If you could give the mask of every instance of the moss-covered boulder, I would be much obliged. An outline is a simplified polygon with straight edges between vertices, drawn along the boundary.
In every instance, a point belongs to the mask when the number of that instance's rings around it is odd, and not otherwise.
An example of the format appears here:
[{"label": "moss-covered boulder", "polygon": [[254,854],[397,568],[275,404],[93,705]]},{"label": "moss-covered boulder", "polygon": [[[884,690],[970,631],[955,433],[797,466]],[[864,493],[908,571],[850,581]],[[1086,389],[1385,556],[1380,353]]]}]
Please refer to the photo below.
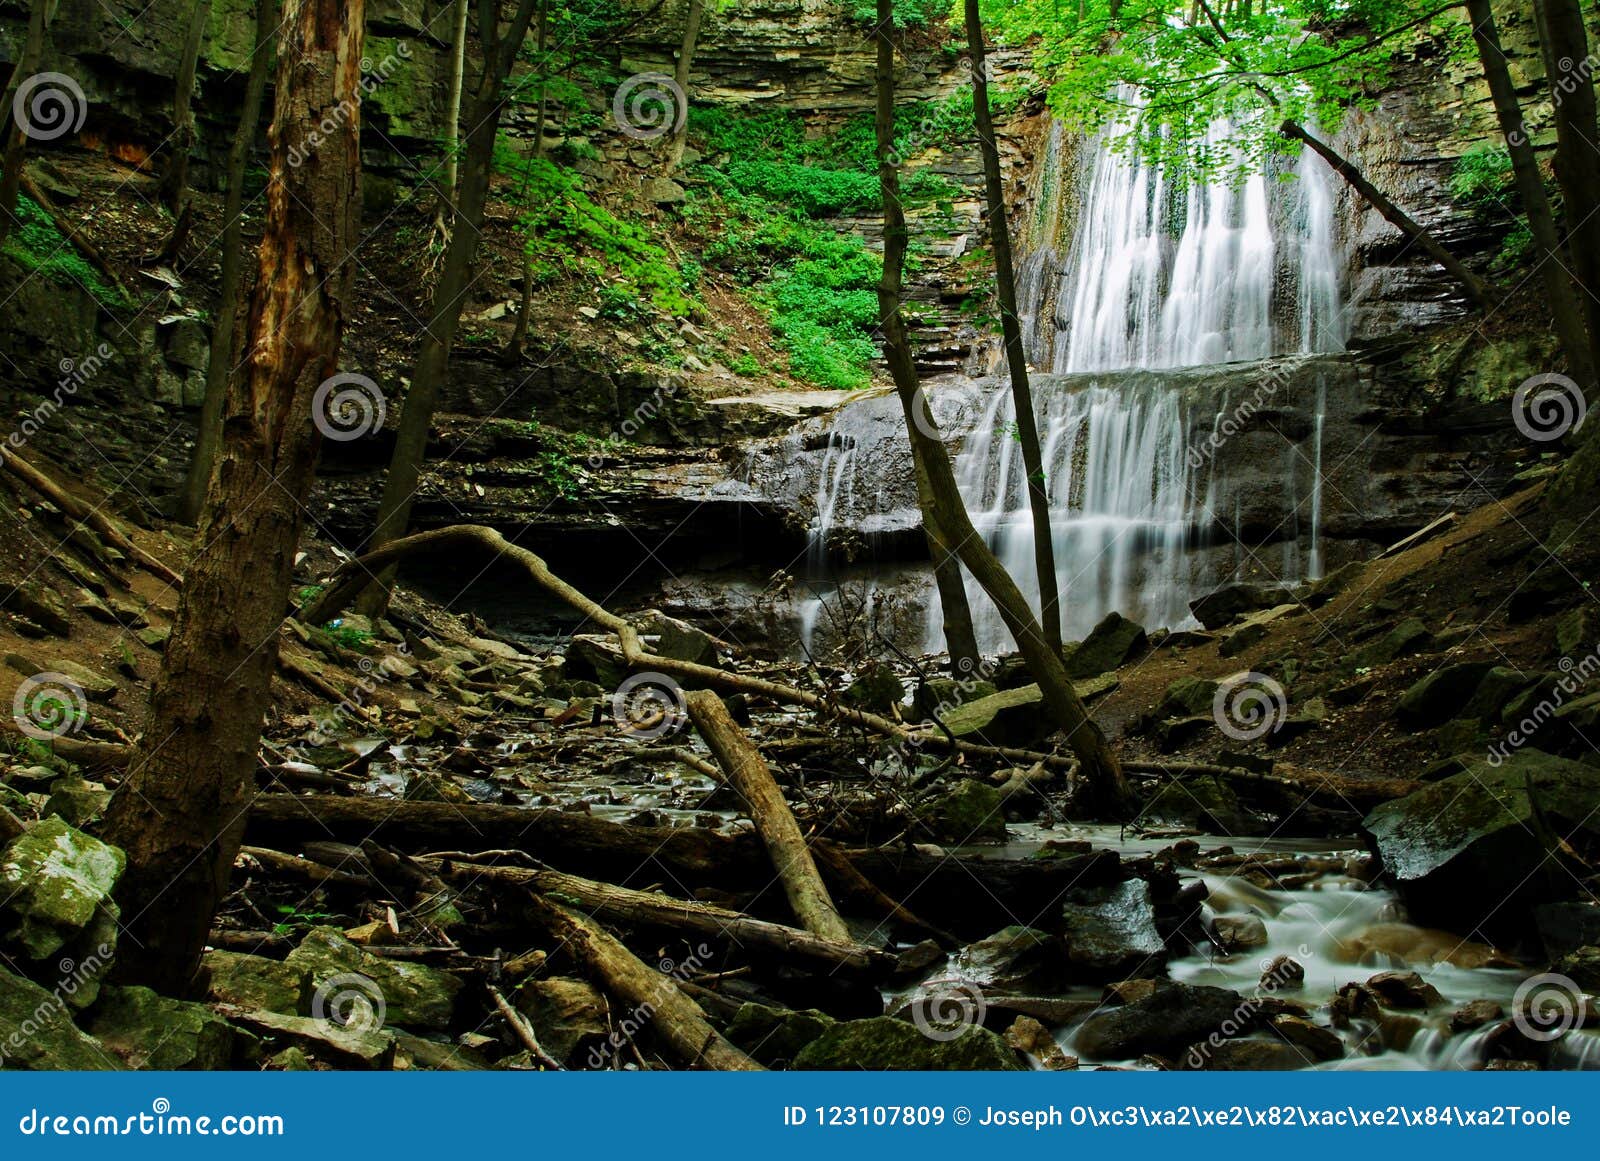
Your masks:
[{"label": "moss-covered boulder", "polygon": [[1147,816],[1181,824],[1206,832],[1228,835],[1245,835],[1259,833],[1262,823],[1246,809],[1227,781],[1213,775],[1180,777],[1164,782],[1152,797],[1146,809]]},{"label": "moss-covered boulder", "polygon": [[1075,678],[1091,677],[1117,669],[1145,651],[1148,643],[1145,628],[1115,612],[1111,612],[1099,622],[1085,639],[1069,652],[1066,663],[1069,676]]},{"label": "moss-covered boulder", "polygon": [[217,1071],[229,1068],[237,1036],[235,1029],[207,1007],[164,997],[145,987],[109,987],[103,990],[88,1028],[105,1047],[134,1069]]},{"label": "moss-covered boulder", "polygon": [[122,1067],[118,1059],[73,1024],[69,1007],[53,993],[33,982],[0,969],[0,1068],[47,1071],[116,1070]]},{"label": "moss-covered boulder", "polygon": [[[526,982],[515,992],[514,1003],[529,1018],[541,1047],[558,1060],[575,1068],[586,1054],[601,1049],[612,1031],[607,1019],[609,1009],[605,996],[586,980],[564,977],[554,977]],[[602,1059],[588,1063],[592,1068],[604,1063]]]},{"label": "moss-covered boulder", "polygon": [[1158,974],[1166,961],[1166,946],[1156,926],[1154,906],[1147,881],[1135,877],[1117,885],[1073,890],[1063,908],[1063,936],[1071,972],[1076,980],[1100,983]]},{"label": "moss-covered boulder", "polygon": [[728,1039],[754,1059],[768,1067],[777,1067],[789,1064],[809,1045],[836,1023],[834,1018],[816,1009],[794,1010],[778,1009],[755,1003],[745,1003],[737,1012],[726,1033]]},{"label": "moss-covered boulder", "polygon": [[[54,816],[38,822],[11,842],[0,858],[0,909],[9,937],[15,940],[31,959],[49,958],[92,927],[103,927],[107,916],[114,920],[118,912],[111,896],[125,866],[124,852],[79,831]],[[114,942],[114,924],[107,933]]]},{"label": "moss-covered boulder", "polygon": [[1220,1038],[1245,1035],[1263,1018],[1260,1004],[1247,1002],[1237,993],[1220,988],[1158,980],[1135,1001],[1091,1017],[1078,1031],[1077,1046],[1084,1055],[1095,1060],[1131,1059],[1151,1052],[1175,1059],[1193,1044],[1206,1042],[1214,1032]]},{"label": "moss-covered boulder", "polygon": [[917,815],[939,841],[955,844],[1003,840],[1005,835],[1004,797],[999,789],[975,779],[963,779],[918,810]]},{"label": "moss-covered boulder", "polygon": [[1516,932],[1532,924],[1532,905],[1572,893],[1575,884],[1568,876],[1545,874],[1549,845],[1562,841],[1583,850],[1600,838],[1600,770],[1526,747],[1501,760],[1473,760],[1464,772],[1430,783],[1411,795],[1380,805],[1365,818],[1363,827],[1416,922],[1465,932],[1487,923],[1487,930]]},{"label": "moss-covered boulder", "polygon": [[309,1010],[310,990],[306,981],[307,973],[283,962],[259,956],[215,949],[204,956],[203,966],[209,977],[209,995],[212,1000],[247,1009],[259,1009],[291,1015],[305,1014]]},{"label": "moss-covered boulder", "polygon": [[1059,991],[1067,981],[1067,961],[1065,945],[1059,937],[1048,932],[1020,925],[1011,925],[963,949],[958,956],[958,966],[963,977],[1002,991],[1033,994]]},{"label": "moss-covered boulder", "polygon": [[1400,699],[1398,708],[1401,721],[1412,728],[1430,728],[1458,716],[1474,694],[1483,678],[1494,667],[1488,662],[1468,662],[1446,666],[1427,675],[1407,689]]},{"label": "moss-covered boulder", "polygon": [[315,927],[286,959],[286,964],[297,971],[309,973],[313,991],[312,1016],[333,1015],[339,996],[363,992],[374,1012],[382,1008],[382,1021],[410,1028],[446,1028],[451,1022],[456,994],[461,990],[461,981],[453,975],[425,965],[385,959],[358,947],[333,927]]},{"label": "moss-covered boulder", "polygon": [[[1044,709],[1042,694],[1037,683],[1012,688],[953,707],[944,716],[945,725],[956,737],[991,745],[1034,747],[1056,729]],[[1111,673],[1074,682],[1073,687],[1080,699],[1087,703],[1104,696],[1117,687],[1118,681]]]},{"label": "moss-covered boulder", "polygon": [[968,702],[998,693],[997,687],[988,681],[976,680],[958,680],[951,678],[933,678],[918,686],[913,694],[912,706],[915,719],[921,721],[933,720],[936,715],[942,720],[951,710]]},{"label": "moss-covered boulder", "polygon": [[1207,715],[1211,713],[1219,683],[1213,680],[1195,677],[1182,677],[1170,683],[1152,714],[1157,719],[1181,718],[1192,716]]},{"label": "moss-covered boulder", "polygon": [[962,1071],[1021,1070],[1023,1066],[1017,1055],[1000,1036],[976,1024],[958,1030],[951,1039],[935,1039],[923,1033],[914,1024],[887,1016],[834,1024],[800,1051],[793,1063],[794,1070],[873,1071]]},{"label": "moss-covered boulder", "polygon": [[844,703],[854,708],[878,714],[886,714],[904,698],[904,689],[900,679],[889,667],[875,663],[868,663],[841,695]]}]

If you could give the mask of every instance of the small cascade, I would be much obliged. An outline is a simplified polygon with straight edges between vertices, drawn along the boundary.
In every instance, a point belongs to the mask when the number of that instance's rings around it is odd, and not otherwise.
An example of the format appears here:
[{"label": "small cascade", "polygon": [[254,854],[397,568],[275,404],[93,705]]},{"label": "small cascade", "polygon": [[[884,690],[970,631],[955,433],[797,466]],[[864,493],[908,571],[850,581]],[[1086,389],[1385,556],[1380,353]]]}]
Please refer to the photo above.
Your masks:
[{"label": "small cascade", "polygon": [[798,599],[800,641],[807,652],[811,650],[826,595],[828,568],[828,542],[842,500],[847,510],[855,489],[856,440],[836,424],[827,434],[827,441],[814,496],[814,514],[807,532],[805,594]]}]

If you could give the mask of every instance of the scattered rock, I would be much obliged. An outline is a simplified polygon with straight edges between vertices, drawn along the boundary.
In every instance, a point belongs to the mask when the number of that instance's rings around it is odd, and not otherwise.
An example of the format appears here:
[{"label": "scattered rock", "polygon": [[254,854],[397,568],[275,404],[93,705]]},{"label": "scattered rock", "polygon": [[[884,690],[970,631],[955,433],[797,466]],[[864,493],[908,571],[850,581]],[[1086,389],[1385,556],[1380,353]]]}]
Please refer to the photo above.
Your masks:
[{"label": "scattered rock", "polygon": [[1377,996],[1386,1007],[1398,1009],[1425,1009],[1443,1003],[1443,996],[1417,972],[1385,971],[1370,977],[1365,981],[1366,987]]},{"label": "scattered rock", "polygon": [[232,1019],[267,1038],[300,1048],[319,1061],[340,1066],[380,1070],[392,1069],[396,1048],[394,1037],[383,1031],[339,1024],[330,1019],[286,1015],[262,1010],[229,1013]]},{"label": "scattered rock", "polygon": [[1267,964],[1261,977],[1260,984],[1264,990],[1274,991],[1288,988],[1293,990],[1304,986],[1305,968],[1297,961],[1286,955],[1279,955]]},{"label": "scattered rock", "polygon": [[[1037,684],[1027,684],[975,699],[950,709],[944,717],[945,725],[958,738],[973,740],[992,745],[1034,747],[1054,731],[1054,726],[1044,712],[1042,695]],[[1074,690],[1086,704],[1117,688],[1118,681],[1112,674],[1074,682]]]},{"label": "scattered rock", "polygon": [[48,1071],[99,1071],[120,1069],[120,1062],[96,1041],[78,1029],[71,1020],[69,1008],[50,992],[31,981],[0,969],[0,1068]]},{"label": "scattered rock", "polygon": [[968,1071],[1021,1070],[1022,1066],[1015,1051],[998,1035],[978,1025],[969,1026],[949,1039],[932,1040],[913,1024],[886,1016],[834,1024],[799,1052],[792,1065],[796,1070],[837,1071],[881,1070],[896,1071]]},{"label": "scattered rock", "polygon": [[101,935],[114,946],[117,908],[111,896],[125,865],[124,852],[76,830],[57,817],[39,821],[11,843],[0,858],[0,911],[10,929],[8,933],[33,960],[52,956],[81,934]]},{"label": "scattered rock", "polygon": [[717,643],[711,635],[685,622],[657,611],[653,611],[645,617],[643,632],[659,637],[652,652],[671,659],[712,667],[718,666]]},{"label": "scattered rock", "polygon": [[957,958],[961,974],[985,986],[1010,991],[1033,992],[1060,991],[1066,982],[1066,950],[1060,938],[1043,931],[1013,924],[964,949]]},{"label": "scattered rock", "polygon": [[1264,922],[1255,915],[1217,915],[1212,924],[1212,933],[1225,951],[1234,952],[1256,947],[1265,946],[1268,941],[1268,934]]},{"label": "scattered rock", "polygon": [[101,817],[111,798],[111,792],[103,784],[65,775],[51,785],[50,796],[43,810],[44,815],[55,815],[73,827],[80,827]]},{"label": "scattered rock", "polygon": [[1075,978],[1095,982],[1126,979],[1158,972],[1166,961],[1166,947],[1157,928],[1149,884],[1144,879],[1133,878],[1112,886],[1072,890],[1063,909],[1063,932],[1068,960]]},{"label": "scattered rock", "polygon": [[1270,1029],[1284,1040],[1302,1050],[1318,1061],[1327,1061],[1342,1058],[1345,1054],[1344,1043],[1335,1031],[1294,1015],[1282,1014],[1273,1017],[1269,1025]]},{"label": "scattered rock", "polygon": [[1018,1016],[1004,1034],[1005,1042],[1015,1050],[1026,1053],[1036,1059],[1044,1069],[1054,1071],[1070,1070],[1078,1068],[1078,1060],[1065,1054],[1045,1026],[1037,1020],[1028,1016]]},{"label": "scattered rock", "polygon": [[915,718],[920,721],[933,720],[936,714],[942,720],[950,709],[974,700],[992,695],[999,691],[988,681],[966,681],[949,678],[932,678],[917,687],[913,694],[912,705]]},{"label": "scattered rock", "polygon": [[1459,1008],[1450,1016],[1450,1031],[1458,1033],[1472,1030],[1501,1019],[1505,1016],[1502,1006],[1494,1000],[1483,998],[1470,1001]]},{"label": "scattered rock", "polygon": [[744,1003],[725,1032],[729,1040],[759,1062],[769,1067],[779,1067],[793,1062],[803,1049],[817,1039],[837,1021],[817,1009],[795,1011],[773,1008],[754,1003]]},{"label": "scattered rock", "polygon": [[1090,1058],[1106,1060],[1132,1059],[1148,1053],[1175,1057],[1192,1045],[1205,1042],[1214,1032],[1221,1037],[1241,1036],[1254,1028],[1260,1017],[1259,1007],[1246,1001],[1236,993],[1222,988],[1158,980],[1149,995],[1089,1018],[1078,1032],[1076,1042],[1081,1052]]},{"label": "scattered rock", "polygon": [[318,1000],[331,1016],[341,993],[353,997],[359,992],[367,994],[375,1011],[380,1001],[383,1007],[382,1022],[413,1028],[448,1028],[461,982],[456,976],[425,965],[381,958],[350,942],[336,928],[314,928],[287,958],[286,965],[299,972],[309,972],[313,989],[312,1016],[321,1015]]},{"label": "scattered rock", "polygon": [[1233,1039],[1214,1044],[1197,1045],[1183,1056],[1182,1064],[1188,1068],[1199,1068],[1210,1071],[1285,1071],[1302,1069],[1319,1062],[1320,1058],[1296,1044],[1279,1040]]},{"label": "scattered rock", "polygon": [[882,715],[890,712],[892,708],[904,699],[904,690],[901,680],[890,667],[875,663],[868,663],[844,692],[841,699],[849,706]]},{"label": "scattered rock", "polygon": [[1150,801],[1146,811],[1152,817],[1175,821],[1208,833],[1231,835],[1250,835],[1258,832],[1262,825],[1243,806],[1235,793],[1225,780],[1211,775],[1175,778],[1162,784]]},{"label": "scattered rock", "polygon": [[1432,643],[1433,635],[1423,622],[1416,618],[1408,618],[1375,642],[1370,643],[1357,651],[1354,658],[1357,665],[1369,667],[1387,664],[1397,659],[1423,651]]},{"label": "scattered rock", "polygon": [[1219,683],[1213,680],[1194,677],[1182,677],[1170,683],[1152,714],[1158,719],[1210,715]]},{"label": "scattered rock", "polygon": [[209,976],[209,995],[212,1000],[244,1009],[259,1009],[294,1015],[309,1012],[311,991],[306,972],[279,961],[259,956],[222,950],[212,950],[203,957],[203,967]]},{"label": "scattered rock", "polygon": [[1470,662],[1446,666],[1427,675],[1406,690],[1399,700],[1399,718],[1411,728],[1426,728],[1438,725],[1460,714],[1485,676],[1493,666],[1487,662]]},{"label": "scattered rock", "polygon": [[955,844],[1003,840],[1005,836],[1005,819],[1003,811],[1003,796],[998,789],[979,780],[964,778],[917,812],[917,816],[932,832],[939,841]]},{"label": "scattered rock", "polygon": [[1206,629],[1214,630],[1225,626],[1238,617],[1251,612],[1270,608],[1281,602],[1282,590],[1243,583],[1225,585],[1190,603],[1190,610]]},{"label": "scattered rock", "polygon": [[230,1067],[237,1033],[230,1024],[203,1005],[166,998],[145,987],[107,987],[98,1000],[89,1029],[102,1044],[134,1069],[220,1071]]},{"label": "scattered rock", "polygon": [[1068,675],[1073,678],[1086,678],[1117,669],[1145,651],[1147,644],[1146,632],[1143,627],[1115,612],[1111,612],[1099,622],[1085,639],[1069,653],[1066,664]]}]

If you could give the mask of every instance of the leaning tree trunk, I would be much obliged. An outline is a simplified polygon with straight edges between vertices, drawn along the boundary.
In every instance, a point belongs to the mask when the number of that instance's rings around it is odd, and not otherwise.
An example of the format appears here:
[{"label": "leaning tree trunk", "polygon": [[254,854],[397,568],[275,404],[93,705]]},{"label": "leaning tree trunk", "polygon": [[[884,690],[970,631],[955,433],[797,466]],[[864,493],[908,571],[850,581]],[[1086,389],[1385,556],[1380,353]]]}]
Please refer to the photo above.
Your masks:
[{"label": "leaning tree trunk", "polygon": [[988,101],[984,41],[978,0],[965,0],[965,17],[971,62],[975,121],[984,167],[987,205],[1004,342],[1019,439],[1026,477],[1033,532],[1035,569],[1039,586],[1041,623],[1047,639],[1059,648],[1063,639],[1059,592],[1054,555],[1048,488],[1017,307],[1013,261],[996,134]]},{"label": "leaning tree trunk", "polygon": [[957,675],[975,677],[980,673],[981,656],[959,559],[939,519],[927,473],[917,449],[913,448],[914,469],[925,535],[934,572],[935,584],[943,620],[943,631],[951,672]]},{"label": "leaning tree trunk", "polygon": [[1283,136],[1300,141],[1310,148],[1391,224],[1395,226],[1410,243],[1416,245],[1462,285],[1474,302],[1482,308],[1492,305],[1493,297],[1483,282],[1447,250],[1425,229],[1372,184],[1355,165],[1295,121],[1287,120],[1280,125],[1280,132]]},{"label": "leaning tree trunk", "polygon": [[196,0],[187,30],[175,83],[173,111],[174,132],[169,143],[170,151],[167,165],[163,173],[160,189],[161,198],[176,219],[180,216],[188,190],[190,157],[196,138],[192,99],[199,57],[209,18],[212,0]]},{"label": "leaning tree trunk", "polygon": [[0,105],[0,118],[12,118],[4,136],[4,144],[0,154],[0,245],[5,241],[16,224],[17,201],[25,158],[26,137],[20,120],[11,116],[20,86],[25,79],[37,73],[43,50],[43,43],[51,0],[32,0],[27,31],[22,53],[14,66]]},{"label": "leaning tree trunk", "polygon": [[[320,439],[311,411],[317,386],[334,374],[348,310],[352,266],[348,261],[358,225],[360,63],[364,37],[364,0],[287,0],[278,64],[268,207],[250,312],[248,367],[229,384],[221,455],[165,652],[129,772],[108,810],[105,836],[128,853],[128,870],[117,892],[128,937],[119,944],[118,971],[123,978],[171,993],[189,988],[239,845],[254,786],[256,755],[291,577]],[[318,127],[338,126],[318,143],[309,138]],[[290,166],[293,154],[309,154],[309,163]]]},{"label": "leaning tree trunk", "polygon": [[687,104],[691,70],[704,12],[705,0],[689,0],[685,29],[675,67],[674,80],[683,103],[681,108],[675,106],[673,113],[682,120],[674,126],[663,171],[664,176],[670,177],[681,163],[685,151],[687,131]]},{"label": "leaning tree trunk", "polygon": [[1067,736],[1088,791],[1081,799],[1090,810],[1124,816],[1133,800],[1117,757],[1075,692],[1059,654],[1059,643],[1050,643],[1022,593],[978,533],[967,512],[947,453],[921,390],[900,312],[902,270],[909,238],[892,157],[894,141],[894,88],[893,0],[878,0],[875,130],[884,213],[884,253],[879,295],[881,326],[886,338],[886,358],[905,414],[908,437],[925,468],[940,526],[952,540],[961,560],[992,599],[1023,654],[1029,670],[1038,681],[1047,715]]},{"label": "leaning tree trunk", "polygon": [[[1600,127],[1597,123],[1594,59],[1590,54],[1582,6],[1575,0],[1533,0],[1551,96],[1557,135],[1556,174],[1562,193],[1572,273],[1580,288],[1579,298],[1587,324],[1591,375],[1600,374]],[[1593,376],[1584,385],[1595,385]]]},{"label": "leaning tree trunk", "polygon": [[242,213],[244,177],[252,146],[255,142],[276,26],[277,4],[272,0],[258,0],[254,48],[239,122],[229,153],[217,308],[213,320],[203,402],[197,430],[195,451],[180,501],[179,518],[186,524],[199,520],[221,439],[222,416],[235,352],[243,268]]},{"label": "leaning tree trunk", "polygon": [[[399,423],[371,544],[372,548],[404,535],[420,478],[423,459],[437,398],[465,302],[482,226],[492,171],[493,151],[505,102],[505,84],[536,8],[537,0],[523,0],[502,38],[492,5],[482,10],[483,73],[471,109],[455,220],[441,273]],[[386,612],[394,572],[392,568],[376,579],[357,605],[362,613],[376,617]]]},{"label": "leaning tree trunk", "polygon": [[1536,250],[1536,264],[1541,276],[1554,329],[1573,375],[1585,388],[1593,384],[1595,369],[1588,336],[1578,302],[1578,292],[1567,272],[1573,268],[1573,259],[1562,246],[1540,168],[1524,124],[1521,107],[1503,53],[1490,0],[1466,0],[1475,44],[1513,169],[1513,173]]}]

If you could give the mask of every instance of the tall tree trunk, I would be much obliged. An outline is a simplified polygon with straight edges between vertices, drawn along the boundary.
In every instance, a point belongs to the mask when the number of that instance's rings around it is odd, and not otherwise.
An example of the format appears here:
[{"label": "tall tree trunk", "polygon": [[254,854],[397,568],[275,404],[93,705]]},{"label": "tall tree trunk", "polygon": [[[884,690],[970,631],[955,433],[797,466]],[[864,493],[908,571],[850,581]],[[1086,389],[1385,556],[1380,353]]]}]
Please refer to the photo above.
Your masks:
[{"label": "tall tree trunk", "polygon": [[940,521],[927,472],[918,449],[913,447],[914,468],[925,535],[934,571],[935,584],[943,619],[943,630],[951,671],[958,675],[978,675],[981,659],[960,562]]},{"label": "tall tree trunk", "polygon": [[[123,978],[170,992],[188,989],[237,852],[254,786],[254,769],[291,575],[321,436],[312,420],[313,395],[334,372],[349,307],[351,263],[359,211],[359,86],[365,22],[363,0],[287,0],[278,63],[268,210],[250,311],[248,369],[229,384],[222,451],[173,625],[129,772],[108,810],[105,836],[128,853],[128,869],[118,893],[127,934],[119,945],[118,972]],[[338,126],[318,144],[307,140],[318,126]],[[290,166],[293,153],[311,155],[308,164]]]},{"label": "tall tree trunk", "polygon": [[1536,250],[1536,264],[1541,275],[1554,329],[1575,379],[1586,387],[1593,385],[1595,368],[1575,286],[1569,274],[1573,260],[1562,246],[1540,168],[1524,124],[1520,106],[1500,42],[1490,0],[1467,0],[1466,5],[1478,54],[1509,155],[1516,184]]},{"label": "tall tree trunk", "polygon": [[[484,3],[479,13],[484,69],[470,113],[459,199],[442,272],[434,293],[430,314],[399,423],[371,546],[376,547],[405,534],[419,478],[432,418],[465,301],[480,234],[492,173],[493,151],[505,102],[505,85],[539,0],[523,0],[502,37],[494,4]],[[363,614],[376,617],[386,612],[394,568],[380,575],[356,605]]]},{"label": "tall tree trunk", "polygon": [[[548,104],[548,73],[549,63],[546,57],[548,30],[548,0],[540,0],[537,29],[536,54],[540,76],[538,88],[533,154],[534,161],[542,159],[544,152],[544,141]],[[508,365],[520,362],[525,346],[533,299],[534,265],[533,251],[528,239],[523,239],[522,272],[523,284],[517,317],[512,336],[503,354],[503,359]]]},{"label": "tall tree trunk", "polygon": [[218,303],[214,317],[206,374],[206,385],[197,432],[195,452],[180,500],[179,519],[188,524],[199,519],[222,436],[222,418],[235,351],[243,268],[242,215],[244,176],[257,132],[275,34],[277,11],[275,0],[258,0],[254,47],[240,117],[228,159]]},{"label": "tall tree trunk", "polygon": [[163,172],[160,189],[161,199],[176,218],[181,214],[188,190],[190,157],[196,138],[192,101],[199,57],[207,28],[212,0],[195,0],[176,75],[173,110],[174,131],[169,144],[170,150],[167,164]]},{"label": "tall tree trunk", "polygon": [[1039,589],[1042,628],[1048,640],[1061,648],[1062,626],[1048,490],[1017,306],[1014,271],[997,140],[988,99],[984,40],[978,0],[965,0],[965,17],[971,62],[975,121],[984,167],[987,204],[1005,349],[1017,427],[1025,471],[1033,532],[1035,568]]},{"label": "tall tree trunk", "polygon": [[459,190],[460,123],[464,86],[469,0],[455,0],[452,26],[451,65],[446,113],[443,193],[436,214],[436,226],[442,234],[447,232],[455,211]]},{"label": "tall tree trunk", "polygon": [[1575,0],[1533,0],[1552,102],[1557,135],[1556,174],[1562,193],[1571,269],[1580,289],[1578,300],[1583,310],[1589,337],[1591,378],[1582,382],[1593,386],[1600,371],[1600,127],[1597,123],[1594,59],[1590,54],[1582,6]]},{"label": "tall tree trunk", "polygon": [[680,119],[671,136],[666,160],[662,173],[669,178],[681,163],[685,150],[687,131],[687,105],[691,70],[704,12],[705,0],[689,0],[685,28],[675,66],[674,81],[683,102],[683,108],[673,110]]},{"label": "tall tree trunk", "polygon": [[1303,142],[1316,153],[1365,200],[1404,235],[1409,242],[1418,246],[1462,285],[1474,302],[1482,308],[1493,304],[1493,297],[1483,282],[1447,250],[1424,228],[1396,205],[1370,182],[1355,165],[1295,121],[1285,120],[1279,128],[1283,136]]},{"label": "tall tree trunk", "polygon": [[25,158],[26,137],[21,121],[12,116],[15,99],[23,81],[37,73],[42,56],[44,37],[53,0],[32,0],[23,51],[13,69],[0,105],[0,118],[10,119],[0,156],[0,244],[4,243],[17,222],[16,216],[17,202]]},{"label": "tall tree trunk", "polygon": [[877,0],[876,131],[879,176],[884,206],[884,258],[879,300],[887,360],[905,416],[908,436],[925,469],[938,520],[964,564],[994,602],[1040,686],[1047,716],[1066,733],[1088,791],[1081,800],[1088,809],[1114,816],[1125,815],[1133,800],[1118,759],[1072,687],[1059,653],[1059,643],[1051,645],[1018,587],[979,535],[968,515],[947,453],[924,401],[900,311],[901,287],[908,235],[895,168],[891,161],[894,145],[894,79],[893,0]]}]

